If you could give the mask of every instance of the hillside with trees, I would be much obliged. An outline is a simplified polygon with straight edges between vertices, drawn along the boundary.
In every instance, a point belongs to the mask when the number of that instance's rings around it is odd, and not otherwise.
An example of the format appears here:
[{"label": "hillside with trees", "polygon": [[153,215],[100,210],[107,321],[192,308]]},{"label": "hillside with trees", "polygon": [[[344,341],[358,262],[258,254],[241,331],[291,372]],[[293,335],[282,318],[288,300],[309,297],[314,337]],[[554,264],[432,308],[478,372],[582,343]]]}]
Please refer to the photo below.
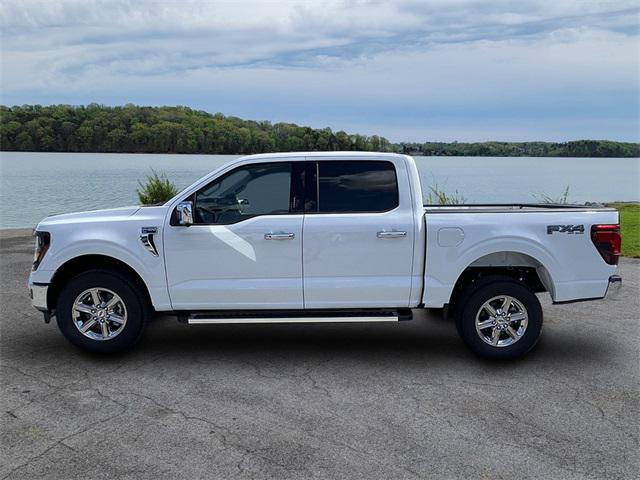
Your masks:
[{"label": "hillside with trees", "polygon": [[636,143],[610,141],[606,140],[578,140],[561,143],[547,142],[502,142],[460,143],[456,142],[450,143],[428,142],[422,144],[418,143],[399,143],[399,151],[417,155],[440,156],[501,156],[554,157],[640,157],[640,144]]},{"label": "hillside with trees", "polygon": [[95,104],[84,106],[54,105],[49,106],[27,105],[10,107],[0,106],[0,149],[6,151],[145,153],[244,154],[285,151],[375,151],[408,153],[422,155],[489,156],[640,157],[640,144],[597,140],[584,140],[562,143],[538,142],[428,143],[390,143],[385,137],[335,132],[329,128],[319,129],[288,123],[246,120],[218,113],[214,114],[185,107],[148,107],[132,105],[112,107]]},{"label": "hillside with trees", "polygon": [[316,129],[292,124],[245,120],[219,113],[213,114],[184,107],[144,107],[131,105],[112,107],[91,104],[86,106],[73,107],[64,105],[40,106],[0,107],[0,135],[1,149],[7,151],[90,152],[135,153],[169,153],[244,154],[283,151],[310,151],[345,150],[390,151],[392,147],[387,139],[380,137],[348,134],[342,131],[334,132],[330,129]]}]

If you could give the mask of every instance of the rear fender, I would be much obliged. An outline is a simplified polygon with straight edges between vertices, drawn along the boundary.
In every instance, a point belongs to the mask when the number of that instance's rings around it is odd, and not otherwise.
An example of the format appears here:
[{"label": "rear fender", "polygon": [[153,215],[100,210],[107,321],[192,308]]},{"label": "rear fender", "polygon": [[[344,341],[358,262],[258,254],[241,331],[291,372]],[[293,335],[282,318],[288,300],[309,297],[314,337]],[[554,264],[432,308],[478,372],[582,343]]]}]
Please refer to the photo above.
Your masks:
[{"label": "rear fender", "polygon": [[539,244],[520,237],[502,237],[498,239],[490,239],[479,243],[464,252],[458,252],[454,249],[441,249],[445,255],[444,264],[440,261],[440,265],[447,265],[447,267],[435,269],[427,266],[425,278],[425,295],[422,301],[427,308],[439,308],[449,303],[455,286],[462,273],[468,268],[474,266],[489,266],[511,267],[524,266],[536,268],[541,281],[554,300],[556,295],[556,280],[560,275],[560,265],[554,255]]}]

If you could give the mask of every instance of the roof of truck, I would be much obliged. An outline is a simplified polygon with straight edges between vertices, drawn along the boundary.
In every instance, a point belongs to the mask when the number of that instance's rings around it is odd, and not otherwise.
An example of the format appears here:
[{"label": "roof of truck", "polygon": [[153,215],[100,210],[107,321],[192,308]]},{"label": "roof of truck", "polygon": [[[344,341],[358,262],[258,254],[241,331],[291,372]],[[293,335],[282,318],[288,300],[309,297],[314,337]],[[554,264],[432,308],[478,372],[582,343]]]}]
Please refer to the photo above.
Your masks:
[{"label": "roof of truck", "polygon": [[262,158],[267,159],[272,158],[295,157],[295,158],[306,157],[320,157],[343,158],[352,158],[365,157],[369,158],[373,157],[382,158],[403,158],[407,157],[406,155],[394,153],[357,151],[325,151],[323,152],[289,152],[271,153],[255,154],[242,157],[242,159],[249,158]]}]

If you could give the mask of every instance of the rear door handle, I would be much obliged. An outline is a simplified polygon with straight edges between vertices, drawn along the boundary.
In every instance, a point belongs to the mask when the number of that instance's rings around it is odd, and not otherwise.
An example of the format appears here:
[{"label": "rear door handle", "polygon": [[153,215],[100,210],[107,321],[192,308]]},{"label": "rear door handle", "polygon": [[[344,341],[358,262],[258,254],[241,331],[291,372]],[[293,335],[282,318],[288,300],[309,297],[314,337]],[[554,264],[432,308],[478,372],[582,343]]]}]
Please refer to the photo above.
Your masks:
[{"label": "rear door handle", "polygon": [[382,239],[387,238],[401,238],[406,237],[407,233],[406,231],[397,231],[393,230],[391,231],[381,231],[377,232],[377,237]]},{"label": "rear door handle", "polygon": [[265,240],[287,240],[296,238],[294,233],[286,233],[280,232],[278,233],[266,233],[264,236]]}]

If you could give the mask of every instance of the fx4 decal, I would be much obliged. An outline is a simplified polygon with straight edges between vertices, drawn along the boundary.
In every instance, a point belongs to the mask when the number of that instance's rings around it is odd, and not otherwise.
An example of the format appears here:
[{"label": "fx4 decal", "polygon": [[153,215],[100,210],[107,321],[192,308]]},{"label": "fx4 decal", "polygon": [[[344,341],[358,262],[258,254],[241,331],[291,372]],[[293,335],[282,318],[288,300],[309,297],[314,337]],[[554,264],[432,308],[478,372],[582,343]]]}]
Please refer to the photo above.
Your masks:
[{"label": "fx4 decal", "polygon": [[576,234],[584,234],[584,225],[547,225],[547,234],[551,235],[555,232],[559,233]]}]

